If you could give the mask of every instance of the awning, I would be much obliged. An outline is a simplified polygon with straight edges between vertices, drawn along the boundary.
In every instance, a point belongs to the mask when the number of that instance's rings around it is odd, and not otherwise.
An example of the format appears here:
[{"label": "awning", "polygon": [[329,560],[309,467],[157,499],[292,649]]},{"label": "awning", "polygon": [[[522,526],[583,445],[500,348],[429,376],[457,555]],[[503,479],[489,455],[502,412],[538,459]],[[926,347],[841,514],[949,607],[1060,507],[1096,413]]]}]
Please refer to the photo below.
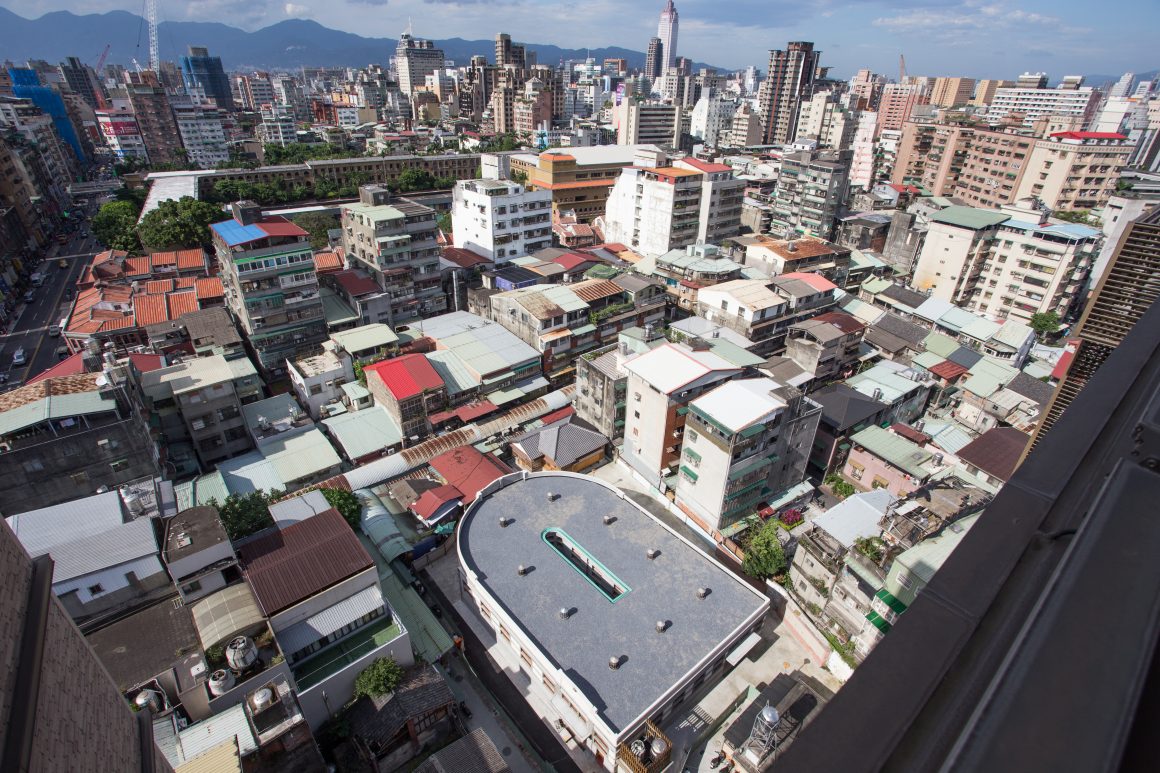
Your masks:
[{"label": "awning", "polygon": [[303,649],[313,643],[330,635],[367,614],[383,607],[383,600],[377,583],[295,625],[275,634],[283,652],[288,655]]},{"label": "awning", "polygon": [[761,641],[761,637],[755,632],[748,635],[726,658],[726,662],[729,666],[734,667],[740,663],[757,644]]},{"label": "awning", "polygon": [[884,619],[874,611],[870,611],[866,616],[867,620],[883,633],[888,633],[891,628],[891,624]]}]

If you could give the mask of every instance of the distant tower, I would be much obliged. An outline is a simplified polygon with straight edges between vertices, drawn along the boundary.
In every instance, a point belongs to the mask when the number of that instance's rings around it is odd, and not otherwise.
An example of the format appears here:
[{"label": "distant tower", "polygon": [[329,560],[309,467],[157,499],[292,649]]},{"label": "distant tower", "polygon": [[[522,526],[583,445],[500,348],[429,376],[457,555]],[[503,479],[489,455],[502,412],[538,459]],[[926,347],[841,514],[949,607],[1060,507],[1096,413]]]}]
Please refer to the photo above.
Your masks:
[{"label": "distant tower", "polygon": [[678,37],[679,16],[672,0],[667,0],[667,4],[661,14],[658,27],[658,34],[662,47],[663,63],[661,74],[668,69],[675,66]]},{"label": "distant tower", "polygon": [[812,96],[815,78],[820,58],[820,52],[814,50],[812,42],[795,41],[789,43],[786,50],[771,50],[768,73],[759,90],[758,102],[764,129],[764,144],[781,144],[792,142],[796,135],[797,122],[802,101]]},{"label": "distant tower", "polygon": [[662,72],[664,58],[663,43],[659,37],[654,37],[650,39],[647,51],[644,74],[650,81],[659,78]]}]

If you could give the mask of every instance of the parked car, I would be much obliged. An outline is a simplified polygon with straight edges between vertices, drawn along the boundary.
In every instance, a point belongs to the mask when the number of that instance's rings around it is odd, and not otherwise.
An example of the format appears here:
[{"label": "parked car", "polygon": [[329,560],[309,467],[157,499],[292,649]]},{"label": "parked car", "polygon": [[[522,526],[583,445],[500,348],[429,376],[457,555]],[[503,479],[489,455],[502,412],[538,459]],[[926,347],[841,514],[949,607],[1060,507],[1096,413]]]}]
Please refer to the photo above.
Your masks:
[{"label": "parked car", "polygon": [[24,294],[23,299],[25,304],[31,303],[35,298],[35,291],[29,290]]},{"label": "parked car", "polygon": [[61,259],[56,263],[60,269],[68,269],[68,261],[65,259]]},{"label": "parked car", "polygon": [[25,353],[23,348],[18,348],[13,355],[12,363],[16,366],[20,366],[26,364],[26,358]]}]

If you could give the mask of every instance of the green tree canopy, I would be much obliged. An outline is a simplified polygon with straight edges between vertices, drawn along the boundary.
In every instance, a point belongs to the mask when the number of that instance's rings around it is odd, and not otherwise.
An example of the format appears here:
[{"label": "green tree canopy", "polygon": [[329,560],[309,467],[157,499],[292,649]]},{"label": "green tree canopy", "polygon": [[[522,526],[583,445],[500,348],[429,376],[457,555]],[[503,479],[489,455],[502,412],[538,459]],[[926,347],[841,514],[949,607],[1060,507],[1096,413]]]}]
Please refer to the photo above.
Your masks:
[{"label": "green tree canopy", "polygon": [[776,521],[771,519],[763,524],[759,531],[754,535],[745,551],[742,568],[745,573],[756,579],[762,580],[782,574],[788,567],[781,544],[778,539],[778,527]]},{"label": "green tree canopy", "polygon": [[141,247],[137,234],[136,223],[140,208],[131,201],[119,200],[104,204],[92,219],[92,230],[99,241],[108,248],[126,251],[132,253],[140,253]]},{"label": "green tree canopy", "polygon": [[1030,319],[1030,326],[1041,339],[1057,332],[1060,325],[1060,317],[1054,312],[1034,313]]},{"label": "green tree canopy", "polygon": [[450,235],[452,232],[452,217],[450,212],[442,212],[437,217],[436,222],[438,228],[446,234]]},{"label": "green tree canopy", "polygon": [[321,491],[328,503],[340,513],[353,529],[357,529],[361,520],[362,504],[356,495],[349,491],[338,489],[323,488]]},{"label": "green tree canopy", "polygon": [[158,207],[145,215],[137,229],[143,246],[153,250],[170,250],[197,247],[209,247],[212,242],[209,225],[229,218],[217,205],[186,196],[177,201],[170,200],[161,202]]},{"label": "green tree canopy", "polygon": [[404,674],[403,668],[392,658],[382,657],[375,660],[356,677],[355,686],[355,695],[371,698],[383,695],[394,690],[401,681]]},{"label": "green tree canopy", "polygon": [[402,171],[396,183],[397,189],[403,192],[429,190],[434,187],[435,179],[430,173],[425,170],[418,168],[412,167]]},{"label": "green tree canopy", "polygon": [[316,251],[326,249],[329,245],[328,230],[340,227],[338,219],[333,215],[317,212],[312,212],[294,216],[292,221],[310,233],[311,248]]},{"label": "green tree canopy", "polygon": [[275,524],[268,508],[270,498],[264,491],[255,491],[245,495],[231,494],[223,504],[214,500],[210,503],[218,509],[221,522],[231,540],[238,540]]}]

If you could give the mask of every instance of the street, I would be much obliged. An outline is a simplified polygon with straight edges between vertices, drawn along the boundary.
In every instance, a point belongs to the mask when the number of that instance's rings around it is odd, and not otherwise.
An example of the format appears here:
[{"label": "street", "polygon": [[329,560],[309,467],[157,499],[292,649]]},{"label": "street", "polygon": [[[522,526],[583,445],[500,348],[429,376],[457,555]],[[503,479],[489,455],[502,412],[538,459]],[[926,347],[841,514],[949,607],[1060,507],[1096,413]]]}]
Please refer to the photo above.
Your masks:
[{"label": "street", "polygon": [[[4,389],[12,388],[59,362],[56,349],[64,344],[63,337],[49,337],[47,327],[58,324],[73,302],[65,300],[66,287],[74,287],[85,266],[101,248],[94,236],[81,237],[81,231],[89,231],[86,221],[65,245],[55,243],[47,250],[47,257],[35,268],[45,276],[43,286],[29,289],[35,294],[31,303],[15,309],[16,318],[8,334],[0,336],[0,372],[8,376]],[[21,348],[25,351],[26,365],[15,365],[12,360],[14,353]],[[62,259],[67,260],[67,268],[59,268],[57,262]]]}]

